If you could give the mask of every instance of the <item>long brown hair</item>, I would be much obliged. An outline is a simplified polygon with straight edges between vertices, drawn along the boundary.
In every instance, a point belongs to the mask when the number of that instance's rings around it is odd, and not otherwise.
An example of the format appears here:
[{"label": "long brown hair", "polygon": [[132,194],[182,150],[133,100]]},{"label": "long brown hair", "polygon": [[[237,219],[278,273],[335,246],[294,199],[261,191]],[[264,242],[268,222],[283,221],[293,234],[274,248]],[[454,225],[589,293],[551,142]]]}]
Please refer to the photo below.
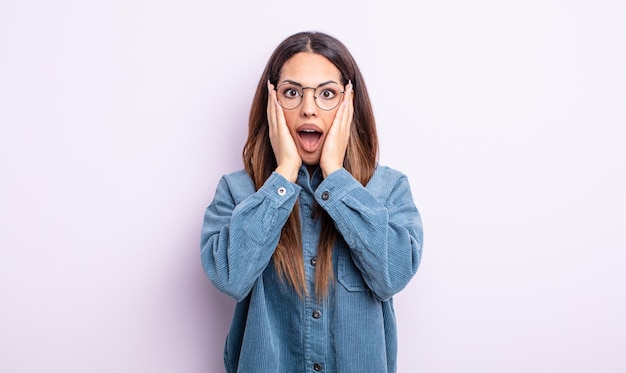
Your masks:
[{"label": "long brown hair", "polygon": [[[244,166],[258,190],[278,166],[270,143],[267,110],[268,95],[267,88],[268,80],[276,87],[284,63],[296,53],[304,52],[315,53],[323,56],[336,66],[342,75],[342,86],[352,81],[354,93],[354,113],[349,142],[344,160],[344,167],[357,180],[365,186],[374,173],[378,158],[378,141],[373,111],[362,75],[354,59],[344,44],[332,36],[319,32],[300,32],[289,37],[279,44],[271,56],[259,81],[252,104],[249,119],[248,137],[243,149]],[[278,245],[273,255],[274,264],[279,274],[291,284],[301,297],[307,293],[304,268],[299,209],[297,202],[283,229]],[[332,246],[337,238],[338,233],[332,220],[325,211],[318,207],[322,221],[318,249],[318,257],[315,274],[315,294],[321,300],[327,293],[334,279],[332,263]]]}]

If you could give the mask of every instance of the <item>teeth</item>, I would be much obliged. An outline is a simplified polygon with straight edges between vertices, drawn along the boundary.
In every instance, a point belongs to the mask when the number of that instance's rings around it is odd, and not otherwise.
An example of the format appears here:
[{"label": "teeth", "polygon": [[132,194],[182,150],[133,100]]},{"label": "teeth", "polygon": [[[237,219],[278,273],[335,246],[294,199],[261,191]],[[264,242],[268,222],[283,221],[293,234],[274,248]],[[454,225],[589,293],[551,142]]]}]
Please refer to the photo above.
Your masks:
[{"label": "teeth", "polygon": [[317,131],[313,130],[304,130],[301,132],[314,133]]}]

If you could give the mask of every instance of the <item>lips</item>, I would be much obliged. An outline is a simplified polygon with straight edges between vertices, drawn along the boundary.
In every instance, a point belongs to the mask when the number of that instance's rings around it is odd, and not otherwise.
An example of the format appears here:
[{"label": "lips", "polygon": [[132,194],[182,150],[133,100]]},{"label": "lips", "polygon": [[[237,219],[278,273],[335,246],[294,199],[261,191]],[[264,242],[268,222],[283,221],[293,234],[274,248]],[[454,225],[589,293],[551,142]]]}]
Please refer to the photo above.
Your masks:
[{"label": "lips", "polygon": [[305,126],[300,127],[297,131],[299,141],[303,150],[310,152],[314,152],[318,149],[322,136],[322,132],[317,127],[305,125]]}]

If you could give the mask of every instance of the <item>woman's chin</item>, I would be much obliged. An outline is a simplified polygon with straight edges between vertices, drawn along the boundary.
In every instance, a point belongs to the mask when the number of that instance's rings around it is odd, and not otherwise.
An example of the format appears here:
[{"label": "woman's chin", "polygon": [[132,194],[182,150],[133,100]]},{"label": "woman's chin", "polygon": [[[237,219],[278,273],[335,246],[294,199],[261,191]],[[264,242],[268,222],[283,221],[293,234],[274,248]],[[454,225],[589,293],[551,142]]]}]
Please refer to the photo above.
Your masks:
[{"label": "woman's chin", "polygon": [[309,167],[318,165],[320,160],[320,156],[316,154],[300,154],[303,164],[304,164]]}]

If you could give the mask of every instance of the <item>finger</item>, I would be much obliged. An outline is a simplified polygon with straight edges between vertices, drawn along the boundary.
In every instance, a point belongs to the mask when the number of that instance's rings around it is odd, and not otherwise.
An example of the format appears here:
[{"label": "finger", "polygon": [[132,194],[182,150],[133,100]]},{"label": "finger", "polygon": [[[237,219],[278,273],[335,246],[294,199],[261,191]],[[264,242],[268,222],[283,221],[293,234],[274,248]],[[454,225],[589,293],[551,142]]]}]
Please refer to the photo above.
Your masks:
[{"label": "finger", "polygon": [[344,128],[350,126],[352,120],[353,110],[353,95],[352,84],[350,81],[346,86],[345,90],[345,94],[342,102],[336,116],[340,128]]},{"label": "finger", "polygon": [[345,85],[344,91],[345,93],[342,102],[342,104],[347,104],[351,101],[353,100],[353,85],[351,81],[350,80],[346,86]]},{"label": "finger", "polygon": [[267,113],[268,119],[268,124],[271,131],[275,127],[276,119],[275,97],[275,93],[273,85],[268,81],[267,83],[268,93]]},{"label": "finger", "polygon": [[350,92],[349,96],[348,113],[348,124],[351,125],[353,119],[354,109],[354,93],[353,86],[352,82],[349,82],[349,88]]}]

